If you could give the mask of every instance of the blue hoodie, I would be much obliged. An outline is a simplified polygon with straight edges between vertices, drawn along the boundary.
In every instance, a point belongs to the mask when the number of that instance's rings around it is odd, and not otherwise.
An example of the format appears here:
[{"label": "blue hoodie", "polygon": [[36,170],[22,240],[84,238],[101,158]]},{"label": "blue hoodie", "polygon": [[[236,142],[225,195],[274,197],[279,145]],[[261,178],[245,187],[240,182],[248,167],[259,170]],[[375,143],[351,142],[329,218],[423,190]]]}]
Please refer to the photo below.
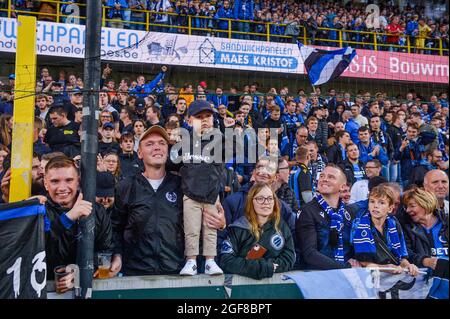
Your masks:
[{"label": "blue hoodie", "polygon": [[[365,164],[370,160],[374,159],[378,159],[381,163],[383,165],[387,165],[389,160],[387,155],[382,146],[372,141],[371,140],[368,147],[367,145],[367,147],[360,142],[356,143],[359,149],[360,155],[360,160]],[[368,154],[373,151],[373,150],[375,146],[379,146],[379,153],[378,155],[374,157]]]},{"label": "blue hoodie", "polygon": [[254,20],[254,1],[252,0],[236,0],[234,4],[233,10],[234,12],[234,17],[235,19],[244,20]]}]

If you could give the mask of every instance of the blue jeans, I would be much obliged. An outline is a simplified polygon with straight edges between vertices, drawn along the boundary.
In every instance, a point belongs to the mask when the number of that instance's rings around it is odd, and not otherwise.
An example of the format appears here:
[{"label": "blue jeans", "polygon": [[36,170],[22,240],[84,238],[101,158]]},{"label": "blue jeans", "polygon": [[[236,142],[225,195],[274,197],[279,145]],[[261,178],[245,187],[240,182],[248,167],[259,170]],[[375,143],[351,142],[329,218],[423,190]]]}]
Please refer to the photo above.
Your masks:
[{"label": "blue jeans", "polygon": [[388,164],[382,166],[381,174],[387,181],[391,180],[389,178],[389,161]]},{"label": "blue jeans", "polygon": [[242,34],[242,33],[237,35],[238,37],[238,39],[250,39],[248,32],[250,32],[250,24],[245,22],[238,22],[238,31],[248,33],[246,34]]},{"label": "blue jeans", "polygon": [[398,177],[399,163],[395,163],[391,162],[389,164],[389,182],[397,182]]}]

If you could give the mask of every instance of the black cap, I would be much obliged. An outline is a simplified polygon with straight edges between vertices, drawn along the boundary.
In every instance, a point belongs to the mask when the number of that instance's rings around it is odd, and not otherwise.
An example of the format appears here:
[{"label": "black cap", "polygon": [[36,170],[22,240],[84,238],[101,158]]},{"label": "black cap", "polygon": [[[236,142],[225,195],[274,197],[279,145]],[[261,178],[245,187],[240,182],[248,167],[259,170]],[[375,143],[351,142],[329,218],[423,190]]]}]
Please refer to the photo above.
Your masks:
[{"label": "black cap", "polygon": [[54,82],[53,81],[52,86],[55,86],[62,87],[62,83],[60,82]]},{"label": "black cap", "polygon": [[109,172],[97,172],[97,185],[96,196],[99,197],[114,197],[115,180],[113,175]]},{"label": "black cap", "polygon": [[145,99],[141,98],[140,98],[136,100],[136,105],[135,103],[136,108],[145,108],[146,102],[145,104]]},{"label": "black cap", "polygon": [[211,106],[210,102],[203,100],[194,100],[189,106],[187,113],[188,116],[194,116],[201,112],[206,110],[207,111],[214,112],[214,111]]}]

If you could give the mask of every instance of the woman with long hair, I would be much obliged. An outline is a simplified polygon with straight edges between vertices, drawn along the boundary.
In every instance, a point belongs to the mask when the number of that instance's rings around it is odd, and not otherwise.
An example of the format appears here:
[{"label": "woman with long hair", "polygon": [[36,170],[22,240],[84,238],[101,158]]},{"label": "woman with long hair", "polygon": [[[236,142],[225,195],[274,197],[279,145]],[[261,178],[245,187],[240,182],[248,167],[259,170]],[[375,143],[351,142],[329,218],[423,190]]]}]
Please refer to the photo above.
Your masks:
[{"label": "woman with long hair", "polygon": [[0,144],[2,144],[7,147],[10,147],[12,140],[12,135],[13,119],[11,115],[9,114],[4,114],[0,116]]},{"label": "woman with long hair", "polygon": [[106,154],[103,158],[103,161],[105,165],[107,171],[113,174],[115,179],[116,183],[121,180],[121,173],[120,162],[118,154],[114,152],[111,152]]},{"label": "woman with long hair", "polygon": [[292,234],[288,226],[281,217],[280,208],[280,203],[275,193],[268,184],[261,183],[255,183],[250,190],[247,197],[245,208],[245,215],[240,218],[228,227],[228,238],[223,241],[220,251],[220,265],[225,273],[242,275],[255,279],[271,278],[275,272],[286,272],[293,268],[295,260],[294,244]]},{"label": "woman with long hair", "polygon": [[133,129],[135,142],[134,145],[134,151],[137,152],[139,146],[139,142],[140,138],[145,131],[147,127],[145,121],[140,119],[138,119],[133,122]]}]

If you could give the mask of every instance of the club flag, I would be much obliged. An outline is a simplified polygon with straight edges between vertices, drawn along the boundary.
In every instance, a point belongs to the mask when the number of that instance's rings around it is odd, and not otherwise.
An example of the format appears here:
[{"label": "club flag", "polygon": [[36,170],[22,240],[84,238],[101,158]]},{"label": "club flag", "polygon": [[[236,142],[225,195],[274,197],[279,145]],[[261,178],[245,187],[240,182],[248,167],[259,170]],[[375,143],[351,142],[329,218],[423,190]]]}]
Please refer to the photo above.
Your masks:
[{"label": "club flag", "polygon": [[45,213],[45,206],[39,204],[39,200],[30,200],[7,204],[0,205],[0,241],[1,245],[0,254],[0,299],[27,299],[46,298],[46,276],[47,272],[45,258],[45,239],[44,231],[45,223],[44,219]]},{"label": "club flag", "polygon": [[306,46],[298,42],[298,46],[300,51],[300,54],[304,62],[304,65],[311,83],[314,86],[326,83],[340,76],[345,70],[356,55],[356,50],[350,47],[343,48],[338,50],[329,51]]}]

